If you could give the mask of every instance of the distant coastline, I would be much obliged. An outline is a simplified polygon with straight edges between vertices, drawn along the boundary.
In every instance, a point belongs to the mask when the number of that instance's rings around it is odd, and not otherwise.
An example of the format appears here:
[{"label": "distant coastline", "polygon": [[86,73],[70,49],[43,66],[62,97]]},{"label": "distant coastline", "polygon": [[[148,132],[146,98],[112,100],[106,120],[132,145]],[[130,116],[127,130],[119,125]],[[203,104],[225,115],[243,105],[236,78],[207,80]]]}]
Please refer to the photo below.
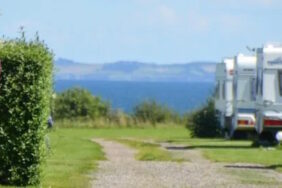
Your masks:
[{"label": "distant coastline", "polygon": [[120,61],[112,63],[96,64],[88,64],[76,62],[70,60],[59,58],[55,63],[55,80],[85,80],[108,81],[121,81],[144,82],[208,82],[212,83],[214,80],[214,75],[216,63],[214,62],[193,62],[182,64],[173,63],[171,64],[163,64],[145,63],[133,61]]}]

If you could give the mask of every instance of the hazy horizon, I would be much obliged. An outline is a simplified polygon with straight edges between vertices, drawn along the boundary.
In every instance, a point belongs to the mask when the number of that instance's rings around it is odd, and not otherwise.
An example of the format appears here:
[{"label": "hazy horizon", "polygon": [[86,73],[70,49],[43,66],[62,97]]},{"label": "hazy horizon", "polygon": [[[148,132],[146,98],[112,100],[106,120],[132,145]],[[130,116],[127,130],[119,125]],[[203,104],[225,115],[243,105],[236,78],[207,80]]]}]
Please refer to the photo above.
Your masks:
[{"label": "hazy horizon", "polygon": [[167,62],[163,63],[148,61],[142,61],[126,59],[122,60],[118,60],[109,62],[83,62],[78,60],[74,60],[69,58],[63,57],[56,57],[55,60],[55,62],[59,62],[57,61],[62,60],[70,61],[74,63],[85,64],[89,65],[94,64],[100,65],[107,64],[123,62],[134,63],[150,64],[159,65],[178,65],[197,63],[218,63],[221,61],[212,61],[206,60],[208,61],[198,60],[194,61],[180,62]]}]

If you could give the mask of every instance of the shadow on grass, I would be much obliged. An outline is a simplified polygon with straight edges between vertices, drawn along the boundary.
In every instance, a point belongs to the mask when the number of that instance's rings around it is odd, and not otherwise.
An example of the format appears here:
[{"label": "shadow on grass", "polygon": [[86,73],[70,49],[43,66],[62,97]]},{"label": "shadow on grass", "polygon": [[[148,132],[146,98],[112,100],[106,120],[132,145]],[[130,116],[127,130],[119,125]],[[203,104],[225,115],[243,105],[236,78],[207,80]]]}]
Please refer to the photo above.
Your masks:
[{"label": "shadow on grass", "polygon": [[276,164],[274,165],[265,166],[257,165],[226,165],[223,167],[227,168],[242,169],[252,169],[259,170],[257,169],[266,170],[275,170],[279,168],[282,168],[282,164]]},{"label": "shadow on grass", "polygon": [[246,146],[234,145],[228,146],[230,145],[198,145],[194,146],[169,146],[165,147],[166,149],[171,150],[184,150],[199,149],[197,148],[204,149],[250,149],[255,147],[251,146]]}]

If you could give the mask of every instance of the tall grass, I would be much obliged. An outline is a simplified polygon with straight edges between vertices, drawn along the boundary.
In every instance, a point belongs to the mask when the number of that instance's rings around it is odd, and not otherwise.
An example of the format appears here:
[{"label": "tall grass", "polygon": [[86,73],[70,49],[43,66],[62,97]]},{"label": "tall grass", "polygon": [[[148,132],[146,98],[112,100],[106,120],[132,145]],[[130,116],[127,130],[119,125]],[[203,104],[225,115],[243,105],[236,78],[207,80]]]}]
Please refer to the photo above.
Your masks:
[{"label": "tall grass", "polygon": [[168,122],[152,124],[153,123],[146,121],[148,122],[139,121],[135,119],[131,119],[119,121],[113,121],[106,118],[101,118],[93,120],[91,119],[80,118],[76,118],[72,119],[62,119],[55,121],[54,127],[65,128],[145,128],[156,127],[154,128],[163,127],[184,127],[184,124],[177,123],[173,122]]}]

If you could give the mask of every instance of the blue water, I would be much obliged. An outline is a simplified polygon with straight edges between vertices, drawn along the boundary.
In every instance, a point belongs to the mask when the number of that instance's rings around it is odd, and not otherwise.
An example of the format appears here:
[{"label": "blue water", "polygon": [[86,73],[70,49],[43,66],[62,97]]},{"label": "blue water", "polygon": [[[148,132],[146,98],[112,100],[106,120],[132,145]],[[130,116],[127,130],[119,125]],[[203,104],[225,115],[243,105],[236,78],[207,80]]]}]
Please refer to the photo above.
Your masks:
[{"label": "blue water", "polygon": [[60,81],[55,81],[55,92],[61,92],[72,87],[80,87],[88,89],[93,95],[99,96],[105,100],[109,101],[114,109],[121,109],[126,112],[131,112],[135,105],[145,100],[149,99],[153,99],[162,104],[166,105],[171,108],[180,113],[184,113],[192,110],[199,107],[204,104],[207,99],[212,93],[214,85],[211,83],[178,83],[180,82],[172,83],[167,83],[159,82],[161,83],[151,82],[125,82],[97,81]]}]

